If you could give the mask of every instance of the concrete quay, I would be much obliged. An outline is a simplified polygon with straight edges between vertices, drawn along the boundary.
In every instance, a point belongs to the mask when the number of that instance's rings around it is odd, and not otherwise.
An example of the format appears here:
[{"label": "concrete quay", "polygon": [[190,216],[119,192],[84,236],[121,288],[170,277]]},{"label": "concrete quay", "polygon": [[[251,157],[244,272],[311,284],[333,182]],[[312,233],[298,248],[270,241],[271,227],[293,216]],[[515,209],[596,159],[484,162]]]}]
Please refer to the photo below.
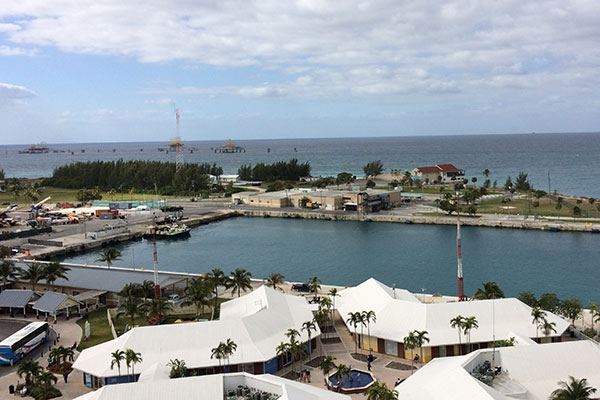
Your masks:
[{"label": "concrete quay", "polygon": [[[591,222],[575,220],[571,221],[559,220],[552,218],[512,215],[482,214],[474,217],[466,215],[461,215],[461,226],[468,226],[536,230],[544,230],[554,232],[560,231],[600,233],[600,223],[595,226]],[[356,212],[313,210],[301,210],[294,208],[275,209],[252,207],[236,207],[235,210],[241,215],[251,217],[267,217],[301,219],[309,219],[343,221],[357,221],[361,220]],[[383,222],[413,224],[456,225],[456,216],[415,215],[403,210],[391,210],[368,214],[362,220],[370,222]]]},{"label": "concrete quay", "polygon": [[[33,243],[22,240],[17,243],[0,243],[9,246],[18,246],[29,251],[30,255],[21,258],[28,259],[46,260],[53,257],[92,249],[130,240],[139,240],[152,222],[152,214],[148,213],[146,218],[126,219],[126,228],[124,232],[99,237],[90,233],[96,228],[100,227],[97,220],[85,221],[73,229],[68,229],[60,233],[47,234],[31,238]],[[192,214],[184,217],[181,221],[191,227],[202,225],[236,216],[239,214],[232,210],[209,210],[202,214]],[[103,220],[102,225],[107,223]]]}]

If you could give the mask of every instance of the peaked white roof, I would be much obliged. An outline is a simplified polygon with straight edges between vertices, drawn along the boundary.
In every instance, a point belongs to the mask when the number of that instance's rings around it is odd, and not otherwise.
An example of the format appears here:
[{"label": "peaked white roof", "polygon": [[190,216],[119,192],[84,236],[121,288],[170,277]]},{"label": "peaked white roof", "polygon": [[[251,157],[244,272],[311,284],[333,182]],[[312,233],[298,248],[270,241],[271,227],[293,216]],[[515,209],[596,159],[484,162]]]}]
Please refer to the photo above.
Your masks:
[{"label": "peaked white roof", "polygon": [[232,373],[173,379],[156,380],[105,386],[98,390],[76,398],[76,400],[104,400],[123,399],[132,400],[199,399],[223,399],[228,390],[233,390],[239,385],[243,385],[279,395],[279,400],[350,400],[349,396],[336,393],[305,384],[270,375],[253,375],[245,373]]},{"label": "peaked white roof", "polygon": [[[140,327],[132,329],[116,339],[85,349],[72,367],[99,377],[117,376],[117,371],[110,369],[111,353],[117,349],[124,350],[130,348],[140,353],[143,361],[135,366],[136,372],[142,372],[156,363],[159,369],[167,369],[166,364],[170,359],[184,360],[188,368],[200,368],[220,365],[217,359],[211,359],[211,350],[229,338],[237,344],[237,349],[230,358],[231,365],[268,361],[276,356],[276,348],[280,342],[290,340],[284,335],[290,327],[300,332],[299,341],[308,341],[308,335],[302,329],[302,323],[313,318],[310,306],[304,298],[277,292],[263,285],[250,294],[222,304],[221,319],[216,321]],[[312,333],[311,337],[317,337],[320,333],[317,326],[317,331]]]},{"label": "peaked white roof", "polygon": [[[419,302],[415,296],[404,290],[392,289],[371,278],[356,287],[345,289],[339,292],[339,297],[336,301],[336,307],[345,321],[349,312],[374,310],[376,315],[376,322],[370,324],[371,336],[401,342],[412,330],[427,330],[430,341],[426,346],[454,345],[458,343],[458,330],[450,326],[450,320],[459,315],[466,317],[475,316],[480,327],[471,331],[471,343],[486,342],[507,338],[511,332],[519,336],[532,338],[536,337],[536,325],[532,323],[531,308],[515,298],[427,304]],[[556,332],[550,336],[560,336],[569,326],[569,322],[547,311],[547,319],[556,324]],[[353,331],[354,327],[346,321],[347,328]],[[538,335],[543,336],[541,330]]]},{"label": "peaked white roof", "polygon": [[489,386],[470,375],[471,370],[485,360],[491,360],[492,349],[479,350],[464,356],[437,358],[426,365],[405,381],[396,387],[400,399],[429,400],[445,399],[450,400],[476,399],[481,400],[509,400],[514,399],[537,400],[548,399],[551,392],[558,388],[557,381],[566,381],[570,375],[578,379],[586,378],[591,386],[600,389],[600,371],[597,367],[600,363],[600,348],[597,343],[590,341],[577,341],[571,342],[555,343],[508,347],[496,349],[495,364],[501,366],[502,371]]}]

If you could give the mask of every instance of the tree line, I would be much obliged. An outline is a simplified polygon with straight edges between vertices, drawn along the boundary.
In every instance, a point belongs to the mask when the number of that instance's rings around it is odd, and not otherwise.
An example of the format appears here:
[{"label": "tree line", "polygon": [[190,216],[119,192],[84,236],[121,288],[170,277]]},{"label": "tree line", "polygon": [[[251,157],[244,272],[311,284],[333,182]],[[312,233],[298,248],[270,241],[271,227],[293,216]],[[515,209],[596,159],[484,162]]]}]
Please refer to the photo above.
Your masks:
[{"label": "tree line", "polygon": [[205,163],[201,164],[185,163],[177,172],[175,163],[171,162],[149,161],[136,160],[132,161],[117,160],[119,161],[101,161],[79,162],[55,168],[52,177],[44,180],[42,184],[49,186],[73,189],[96,188],[106,191],[113,189],[121,192],[132,190],[155,190],[164,195],[174,194],[193,191],[199,191],[208,189],[210,183],[209,174],[219,177],[223,172],[222,168],[214,164]]},{"label": "tree line", "polygon": [[289,161],[281,161],[270,164],[258,163],[252,167],[252,164],[242,165],[238,170],[238,174],[241,180],[250,181],[257,181],[272,182],[278,180],[298,181],[302,177],[306,177],[310,176],[311,170],[310,162],[299,163],[297,159],[294,158]]}]

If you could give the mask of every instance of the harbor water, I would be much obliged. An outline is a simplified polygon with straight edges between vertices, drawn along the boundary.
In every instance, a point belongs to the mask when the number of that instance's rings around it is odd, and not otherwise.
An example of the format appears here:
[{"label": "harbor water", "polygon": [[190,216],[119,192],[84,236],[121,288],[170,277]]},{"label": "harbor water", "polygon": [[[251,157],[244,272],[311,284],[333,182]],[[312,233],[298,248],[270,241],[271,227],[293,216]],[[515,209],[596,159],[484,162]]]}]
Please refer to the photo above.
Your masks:
[{"label": "harbor water", "polygon": [[[274,272],[283,274],[289,281],[305,281],[314,275],[326,284],[356,285],[372,276],[388,285],[417,292],[457,295],[456,228],[452,226],[418,225],[347,221],[329,221],[239,217],[191,229],[191,238],[158,242],[158,255],[160,270],[203,273],[219,267],[227,274],[237,268],[243,268],[251,272],[254,278],[263,278]],[[463,227],[462,239],[465,291],[469,297],[483,282],[496,281],[508,296],[518,296],[521,291],[529,290],[539,295],[546,292],[554,292],[561,298],[577,297],[586,304],[591,301],[599,301],[600,263],[598,252],[600,236],[588,233],[575,233]],[[115,245],[124,255],[112,265],[119,267],[152,269],[153,264],[152,241],[141,240]],[[66,257],[66,262],[97,264],[99,250]]]}]

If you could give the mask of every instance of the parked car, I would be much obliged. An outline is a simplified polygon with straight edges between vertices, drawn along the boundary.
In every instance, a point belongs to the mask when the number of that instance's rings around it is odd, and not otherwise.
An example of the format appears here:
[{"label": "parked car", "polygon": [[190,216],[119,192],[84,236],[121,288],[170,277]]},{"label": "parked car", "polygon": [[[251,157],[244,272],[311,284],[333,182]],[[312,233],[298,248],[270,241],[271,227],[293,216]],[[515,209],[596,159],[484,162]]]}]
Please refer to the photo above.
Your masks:
[{"label": "parked car", "polygon": [[298,284],[292,284],[291,290],[292,289],[293,291],[304,292],[310,292],[311,290],[309,285],[305,283],[302,283]]},{"label": "parked car", "polygon": [[168,301],[174,304],[178,302],[180,300],[180,296],[177,294],[172,294],[168,296]]}]

